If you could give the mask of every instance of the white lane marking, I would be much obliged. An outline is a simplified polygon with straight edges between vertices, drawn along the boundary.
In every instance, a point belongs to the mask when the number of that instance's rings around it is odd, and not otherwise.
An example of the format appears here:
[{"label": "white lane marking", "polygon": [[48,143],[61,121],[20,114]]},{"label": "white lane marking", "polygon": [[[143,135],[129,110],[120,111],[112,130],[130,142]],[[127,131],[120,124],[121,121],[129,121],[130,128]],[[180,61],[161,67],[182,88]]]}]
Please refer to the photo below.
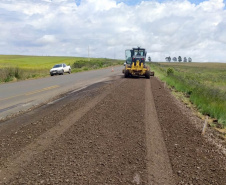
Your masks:
[{"label": "white lane marking", "polygon": [[65,98],[69,95],[76,92],[81,90],[87,88],[87,86],[84,86],[84,87],[77,89],[69,93],[65,96],[53,101],[48,103],[48,105],[53,104]]},{"label": "white lane marking", "polygon": [[68,95],[74,93],[83,89],[87,88],[87,86],[84,86],[84,87],[77,89],[69,93]]},{"label": "white lane marking", "polygon": [[53,104],[65,98],[66,96],[63,97],[58,99],[48,103],[48,105],[51,104]]},{"label": "white lane marking", "polygon": [[27,103],[25,104],[21,105],[24,107],[30,105],[32,103]]},{"label": "white lane marking", "polygon": [[[84,86],[69,93],[65,96],[63,97],[48,103],[48,105],[53,104],[63,99],[69,95],[76,92],[81,91],[81,90],[86,88],[91,85],[93,84],[89,84],[89,85]],[[107,78],[104,78],[95,82],[96,83],[92,83],[94,84],[105,81],[108,79],[109,79],[109,77],[105,77]]]}]

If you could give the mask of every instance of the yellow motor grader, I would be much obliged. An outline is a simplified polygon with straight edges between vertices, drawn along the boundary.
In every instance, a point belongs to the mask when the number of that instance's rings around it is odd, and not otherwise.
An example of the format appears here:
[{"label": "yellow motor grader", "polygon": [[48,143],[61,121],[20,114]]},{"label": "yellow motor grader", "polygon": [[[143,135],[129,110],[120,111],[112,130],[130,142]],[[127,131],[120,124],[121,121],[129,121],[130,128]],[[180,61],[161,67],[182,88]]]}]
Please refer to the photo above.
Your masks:
[{"label": "yellow motor grader", "polygon": [[132,48],[132,50],[126,50],[125,53],[126,56],[125,69],[123,69],[123,71],[125,78],[127,78],[133,76],[139,76],[137,77],[143,76],[147,78],[150,78],[150,76],[154,76],[154,72],[152,72],[150,71],[150,67],[145,65],[146,56],[146,52],[144,48],[143,48],[137,47],[139,48]]}]

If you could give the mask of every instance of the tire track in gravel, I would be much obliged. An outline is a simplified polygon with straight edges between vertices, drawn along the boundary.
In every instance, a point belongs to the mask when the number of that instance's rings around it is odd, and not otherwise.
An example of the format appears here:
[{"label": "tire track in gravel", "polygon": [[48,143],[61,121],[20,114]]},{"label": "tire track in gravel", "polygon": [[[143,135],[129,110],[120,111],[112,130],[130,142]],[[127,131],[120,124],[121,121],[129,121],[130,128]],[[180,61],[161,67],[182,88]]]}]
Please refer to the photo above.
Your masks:
[{"label": "tire track in gravel", "polygon": [[173,177],[173,173],[172,171],[170,162],[165,144],[161,128],[159,123],[157,114],[155,106],[154,100],[151,89],[151,85],[150,81],[146,81],[145,100],[145,114],[146,134],[147,156],[148,181],[148,184],[152,185],[174,185],[175,183]]},{"label": "tire track in gravel", "polygon": [[10,184],[86,184],[124,184],[147,184],[146,155],[146,149],[145,126],[144,120],[145,114],[145,92],[144,88],[146,79],[129,79],[121,84],[119,83],[116,88],[111,89],[111,93],[109,94],[90,109],[78,120],[73,122],[70,127],[47,148],[41,153],[32,158],[26,166],[22,166],[18,174],[14,174],[13,178],[5,183]]},{"label": "tire track in gravel", "polygon": [[209,185],[226,185],[226,159],[224,154],[220,152],[216,146],[208,142],[205,138],[201,136],[201,129],[197,131],[197,128],[189,117],[184,114],[183,110],[177,104],[173,96],[171,95],[169,90],[164,88],[162,83],[158,80],[156,78],[152,78],[151,81],[152,90],[160,124],[161,126],[164,138],[172,167],[173,173],[175,177],[176,184],[181,184]]},{"label": "tire track in gravel", "polygon": [[[36,138],[33,142],[24,147],[22,151],[20,152],[19,156],[16,154],[7,159],[8,163],[7,161],[0,170],[0,183],[4,183],[8,181],[32,160],[34,156],[37,156],[38,154],[43,152],[52,143],[59,137],[76,122],[84,116],[88,111],[94,107],[101,101],[110,93],[112,89],[101,94],[93,99],[87,104],[75,112],[73,112],[64,119],[41,135]],[[116,85],[118,85],[124,81],[122,80]]]},{"label": "tire track in gravel", "polygon": [[[6,175],[0,176],[0,181],[5,177],[12,177],[9,179],[5,179],[3,184],[79,184],[77,185],[86,184],[96,185],[103,184],[121,185],[164,184],[205,184],[224,185],[226,181],[226,161],[225,156],[218,152],[215,146],[207,143],[200,133],[190,120],[177,105],[167,89],[164,89],[162,84],[155,77],[150,80],[141,78],[133,78],[131,79],[119,79],[115,81],[115,84],[102,91],[97,91],[101,94],[89,98],[84,105],[81,100],[80,104],[75,106],[77,100],[72,101],[67,107],[62,108],[65,114],[69,113],[70,117],[66,119],[60,117],[56,117],[54,126],[48,127],[47,132],[32,142],[26,144],[27,140],[23,140],[21,152],[22,153],[9,157],[8,170],[2,164],[0,170]],[[29,127],[36,137],[35,131],[40,129],[44,124],[49,125],[49,119],[42,119],[42,125],[37,124],[35,128]],[[22,127],[18,139],[24,136]],[[11,144],[9,139],[8,144],[4,149],[9,149]],[[13,141],[14,145],[18,142]],[[14,152],[18,151],[17,147]],[[56,106],[61,104],[56,103]]]},{"label": "tire track in gravel", "polygon": [[33,142],[36,138],[44,133],[53,127],[59,122],[72,112],[78,110],[86,104],[88,104],[92,99],[96,97],[101,93],[107,91],[115,86],[115,80],[120,77],[115,76],[117,77],[113,77],[111,82],[96,83],[80,91],[73,91],[54,98],[51,101],[61,98],[62,96],[67,98],[62,99],[54,104],[48,104],[48,101],[46,104],[26,113],[17,116],[10,119],[6,121],[0,121],[0,167],[5,163],[9,157],[15,154],[19,155],[22,149],[29,144]]}]

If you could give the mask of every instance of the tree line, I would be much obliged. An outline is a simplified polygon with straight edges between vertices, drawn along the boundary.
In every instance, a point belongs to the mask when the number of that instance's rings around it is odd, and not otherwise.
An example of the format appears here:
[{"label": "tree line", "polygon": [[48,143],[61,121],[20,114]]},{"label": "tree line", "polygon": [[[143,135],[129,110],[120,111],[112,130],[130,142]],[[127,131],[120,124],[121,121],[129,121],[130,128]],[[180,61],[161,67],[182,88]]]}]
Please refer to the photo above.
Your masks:
[{"label": "tree line", "polygon": [[[171,62],[171,60],[175,62],[178,62],[176,61],[181,62],[182,62],[182,58],[180,55],[177,59],[177,57],[173,57],[172,60],[170,56],[168,57],[165,58],[165,59],[167,62]],[[190,57],[186,58],[188,57],[184,57],[183,60],[183,62],[192,62],[192,58]]]}]

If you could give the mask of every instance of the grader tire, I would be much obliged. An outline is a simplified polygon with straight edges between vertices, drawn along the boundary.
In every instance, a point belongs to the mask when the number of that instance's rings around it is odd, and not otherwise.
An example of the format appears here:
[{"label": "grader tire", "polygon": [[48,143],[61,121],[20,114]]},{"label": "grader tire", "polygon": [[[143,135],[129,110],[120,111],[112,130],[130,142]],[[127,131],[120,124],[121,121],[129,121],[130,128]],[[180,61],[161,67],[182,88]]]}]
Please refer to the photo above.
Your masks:
[{"label": "grader tire", "polygon": [[125,78],[128,78],[129,76],[129,71],[127,70],[125,70],[124,75]]},{"label": "grader tire", "polygon": [[147,79],[150,79],[150,71],[146,71],[145,76]]}]

